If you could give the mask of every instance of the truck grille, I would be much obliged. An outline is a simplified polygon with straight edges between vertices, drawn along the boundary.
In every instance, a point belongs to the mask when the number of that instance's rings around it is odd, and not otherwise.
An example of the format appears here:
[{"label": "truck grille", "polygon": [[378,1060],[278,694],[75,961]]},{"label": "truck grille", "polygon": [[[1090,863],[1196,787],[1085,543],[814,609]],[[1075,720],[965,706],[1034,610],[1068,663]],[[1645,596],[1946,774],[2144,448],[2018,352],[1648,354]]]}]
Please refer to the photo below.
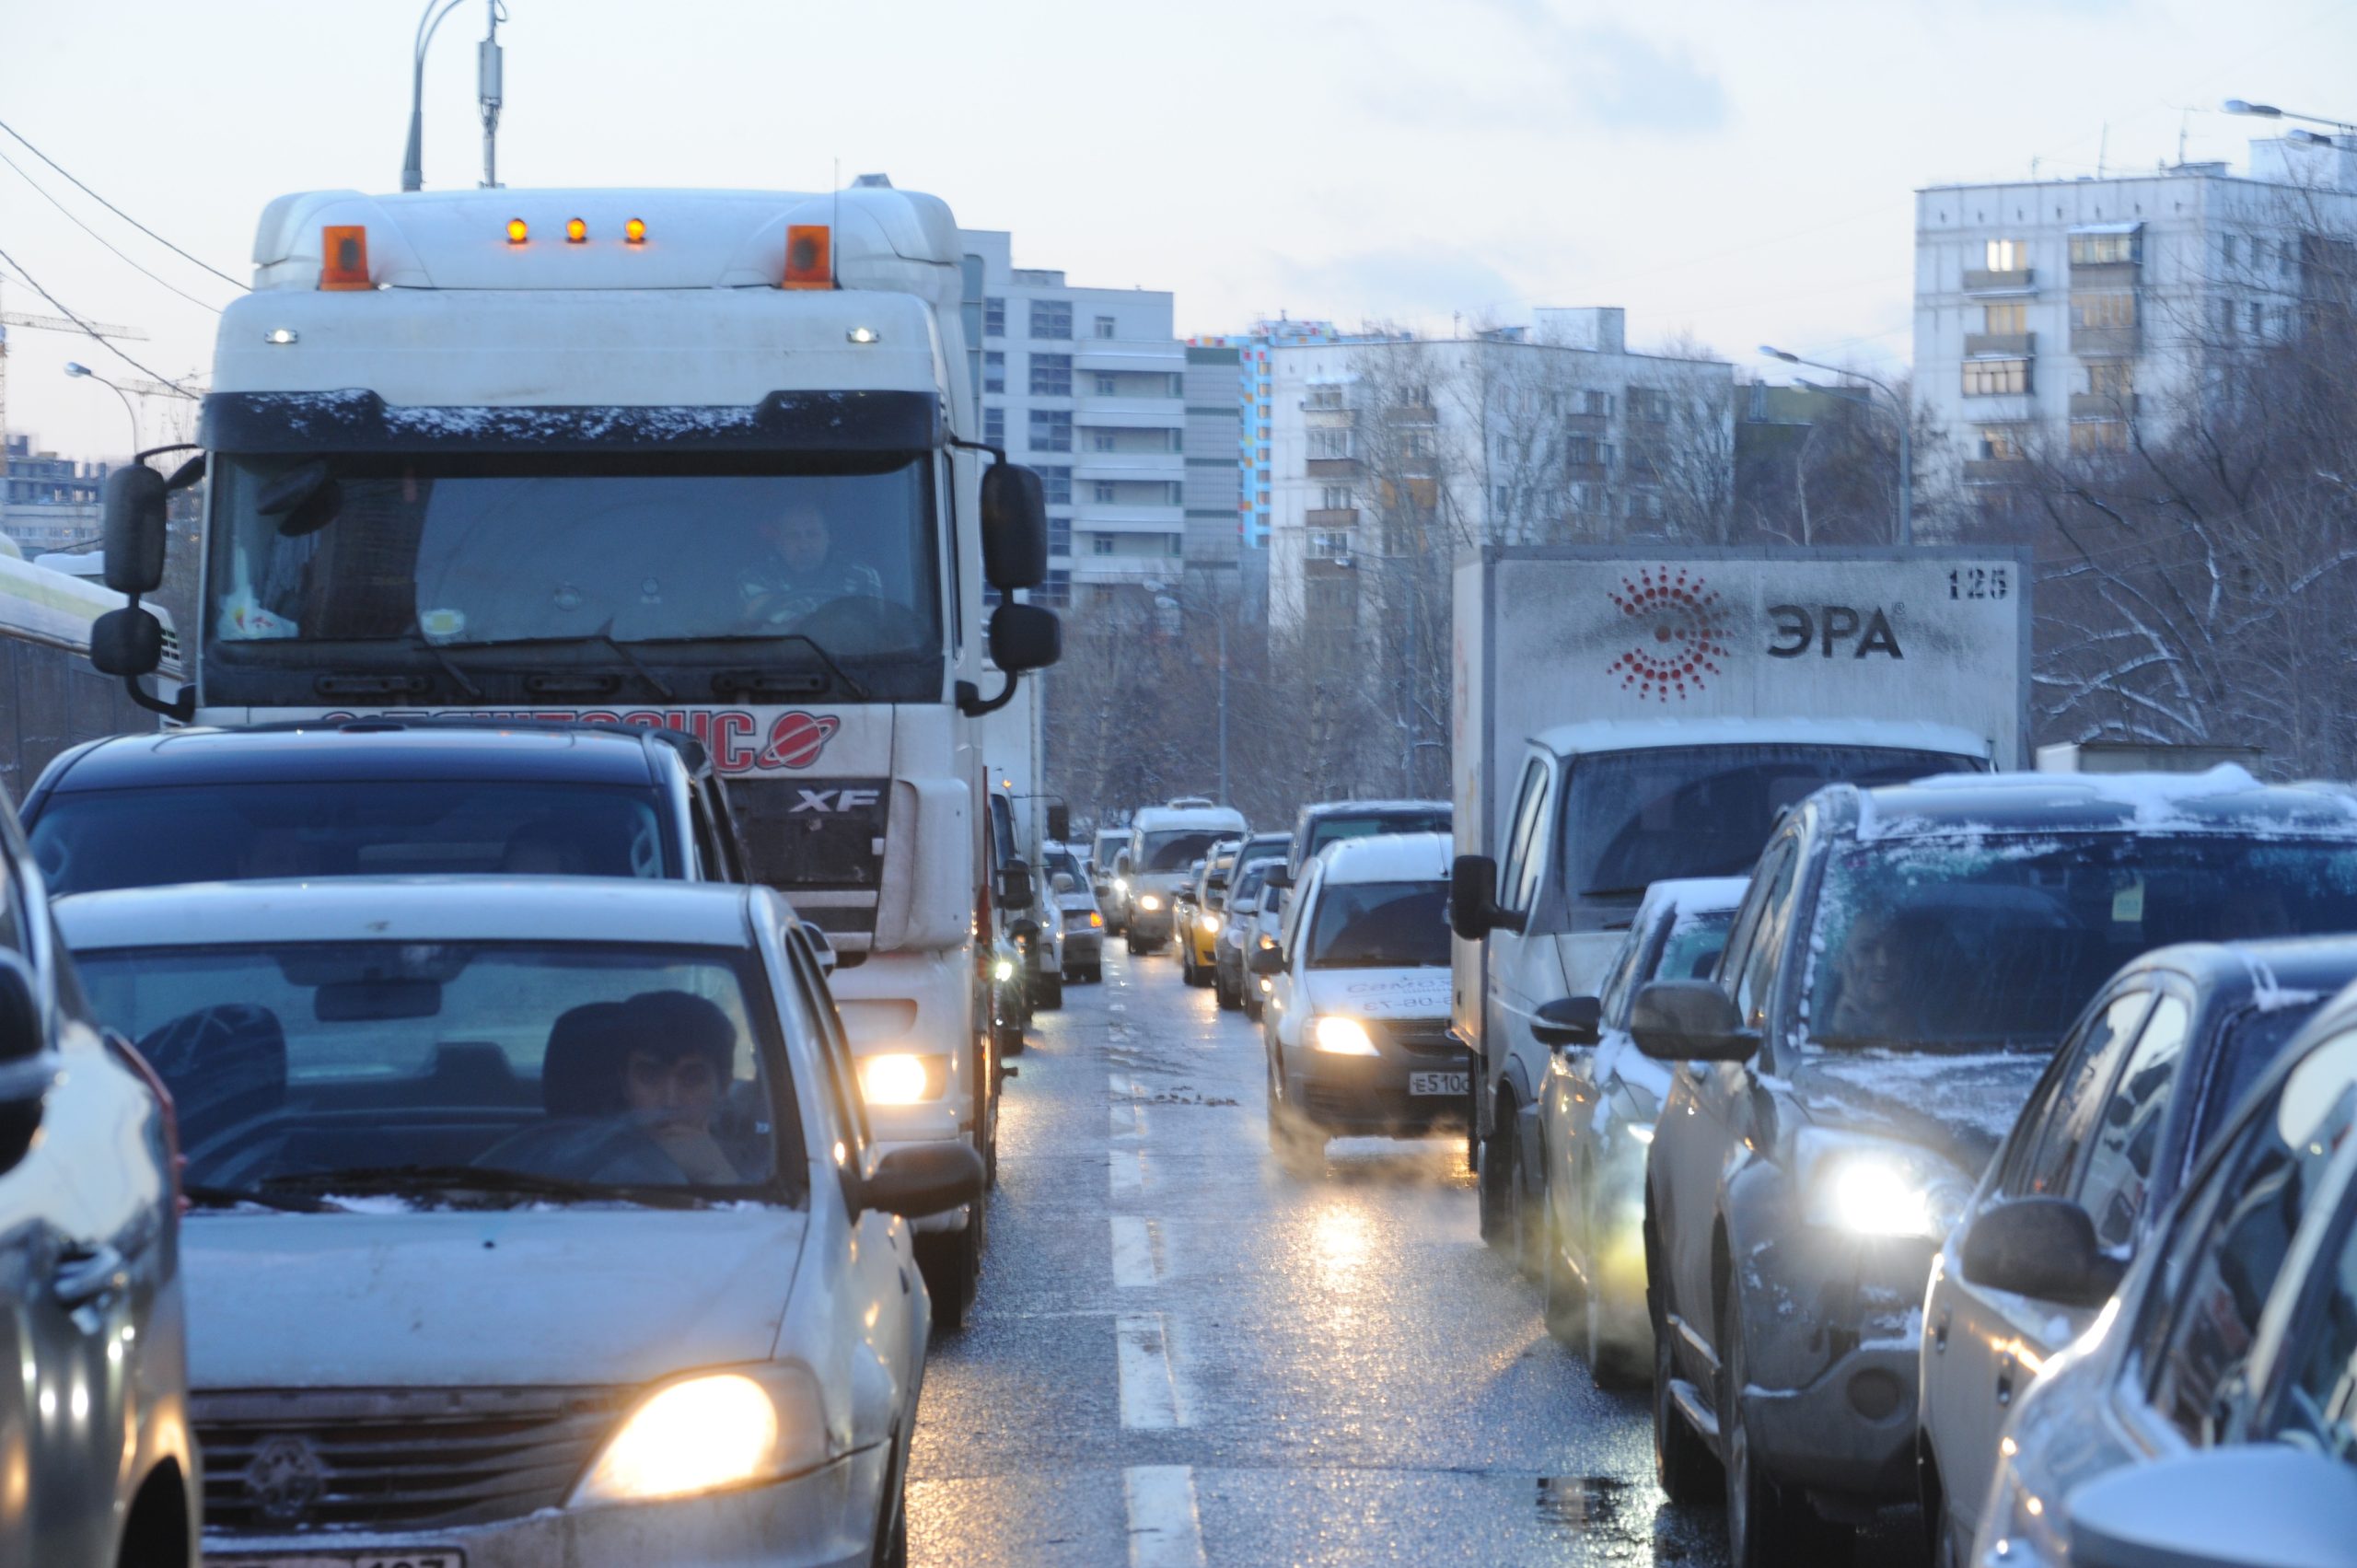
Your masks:
[{"label": "truck grille", "polygon": [[199,1394],[192,1400],[204,1471],[204,1527],[209,1533],[274,1535],[339,1529],[396,1530],[447,1527],[507,1518],[562,1504],[632,1397],[628,1390],[590,1388],[241,1391]]},{"label": "truck grille", "polygon": [[783,890],[803,918],[815,922],[832,937],[873,937],[882,878],[891,784],[889,778],[823,778],[807,780],[746,779],[731,784],[730,797],[756,879]]}]

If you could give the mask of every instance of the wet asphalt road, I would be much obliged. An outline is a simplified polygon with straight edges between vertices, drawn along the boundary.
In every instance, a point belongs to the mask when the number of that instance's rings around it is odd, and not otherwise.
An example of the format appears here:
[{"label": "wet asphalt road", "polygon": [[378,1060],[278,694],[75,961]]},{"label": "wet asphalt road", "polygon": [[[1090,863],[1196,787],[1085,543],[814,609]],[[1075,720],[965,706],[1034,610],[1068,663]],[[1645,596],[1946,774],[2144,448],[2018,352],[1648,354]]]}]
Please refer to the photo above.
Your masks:
[{"label": "wet asphalt road", "polygon": [[1542,1328],[1538,1291],[1479,1240],[1461,1139],[1335,1141],[1320,1177],[1288,1176],[1268,1150],[1259,1028],[1183,984],[1170,958],[1128,958],[1115,947],[1103,986],[1069,987],[1065,1010],[1039,1016],[1003,1107],[1000,1178],[981,1295],[965,1333],[935,1339],[908,1485],[912,1561],[925,1564],[1526,1564],[1720,1563],[1724,1523],[1717,1512],[1671,1509],[1655,1488],[1645,1398],[1603,1393]]}]

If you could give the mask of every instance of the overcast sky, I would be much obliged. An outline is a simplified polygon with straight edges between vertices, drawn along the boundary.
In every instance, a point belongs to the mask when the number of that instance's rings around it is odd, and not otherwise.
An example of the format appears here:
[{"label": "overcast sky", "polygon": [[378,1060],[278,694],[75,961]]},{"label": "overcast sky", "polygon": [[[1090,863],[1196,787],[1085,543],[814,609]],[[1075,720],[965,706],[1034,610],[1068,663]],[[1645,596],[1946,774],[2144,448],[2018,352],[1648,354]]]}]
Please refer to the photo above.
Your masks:
[{"label": "overcast sky", "polygon": [[[1763,340],[1817,355],[1892,366],[1908,355],[1912,189],[1927,183],[2003,178],[2146,168],[2178,156],[2241,161],[2257,122],[2216,111],[2229,95],[2357,120],[2357,8],[2348,0],[1716,0],[1615,6],[1561,0],[1194,0],[1176,5],[760,0],[511,0],[500,173],[508,184],[682,184],[816,189],[868,169],[946,198],[965,225],[1012,229],[1016,264],[1064,268],[1076,284],[1174,290],[1180,332],[1229,331],[1265,312],[1448,329],[1453,318],[1517,320],[1535,305],[1625,305],[1632,344],[1686,333],[1747,366]],[[224,273],[245,277],[258,210],[275,193],[319,187],[398,188],[414,0],[6,0],[0,117],[103,196]],[[0,166],[0,249],[78,315],[149,331],[129,353],[171,377],[208,361],[214,318],[106,252],[11,170]],[[128,442],[123,409],[105,389],[64,377],[65,362],[138,376],[87,339],[11,331],[7,424],[74,455],[118,454]],[[428,60],[424,168],[430,189],[480,180],[473,59],[485,6],[462,0]],[[141,263],[214,306],[233,289],[122,226],[4,136],[0,152]],[[6,309],[48,313],[26,287],[6,284]]]}]

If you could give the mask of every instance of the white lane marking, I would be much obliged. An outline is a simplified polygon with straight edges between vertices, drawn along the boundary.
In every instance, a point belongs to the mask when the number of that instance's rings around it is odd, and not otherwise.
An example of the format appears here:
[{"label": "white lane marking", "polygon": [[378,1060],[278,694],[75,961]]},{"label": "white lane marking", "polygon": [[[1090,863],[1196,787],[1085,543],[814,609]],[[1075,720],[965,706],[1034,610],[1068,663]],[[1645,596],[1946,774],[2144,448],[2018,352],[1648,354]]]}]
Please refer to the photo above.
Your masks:
[{"label": "white lane marking", "polygon": [[1145,1156],[1143,1149],[1109,1149],[1109,1191],[1113,1197],[1133,1196],[1142,1191],[1145,1184]]},{"label": "white lane marking", "polygon": [[1202,1568],[1206,1561],[1202,1539],[1196,1491],[1191,1466],[1149,1466],[1126,1469],[1124,1478],[1132,1568]]},{"label": "white lane marking", "polygon": [[1146,1120],[1143,1107],[1134,1100],[1119,1100],[1109,1108],[1109,1135],[1115,1138],[1132,1139],[1142,1137],[1146,1133]]},{"label": "white lane marking", "polygon": [[1132,1430],[1166,1429],[1190,1424],[1180,1411],[1167,1345],[1164,1316],[1158,1312],[1119,1315],[1115,1319],[1122,1426]]},{"label": "white lane marking", "polygon": [[1118,1288],[1149,1287],[1159,1283],[1164,1273],[1165,1249],[1160,1222],[1137,1216],[1119,1215],[1110,1216],[1113,1276]]}]

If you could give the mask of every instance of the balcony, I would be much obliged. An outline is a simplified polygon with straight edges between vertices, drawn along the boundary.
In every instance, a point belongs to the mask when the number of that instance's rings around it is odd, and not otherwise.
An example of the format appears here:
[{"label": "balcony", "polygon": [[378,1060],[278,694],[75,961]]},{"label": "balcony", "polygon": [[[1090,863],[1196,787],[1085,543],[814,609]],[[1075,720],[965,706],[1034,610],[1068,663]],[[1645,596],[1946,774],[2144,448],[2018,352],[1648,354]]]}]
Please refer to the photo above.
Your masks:
[{"label": "balcony", "polygon": [[2031,358],[2035,352],[2035,332],[2025,331],[2017,333],[1966,333],[1964,340],[1964,354],[1967,358],[1985,357]]},{"label": "balcony", "polygon": [[1968,294],[2010,294],[2034,292],[2034,269],[2022,268],[2002,271],[1980,269],[1966,269],[1963,274],[1963,291]]},{"label": "balcony", "polygon": [[1306,461],[1306,476],[1313,480],[1349,480],[1357,477],[1360,465],[1355,458],[1312,458]]},{"label": "balcony", "polygon": [[2141,263],[2132,261],[2073,262],[2070,269],[2070,281],[2073,288],[2133,287],[2141,281]]},{"label": "balcony", "polygon": [[1569,462],[1564,465],[1563,477],[1567,482],[1596,484],[1603,484],[1609,481],[1608,466],[1600,462]]},{"label": "balcony", "polygon": [[1102,395],[1089,391],[1085,382],[1075,389],[1074,404],[1077,417],[1075,422],[1130,427],[1160,425],[1177,427],[1183,424],[1186,406],[1183,398],[1172,396]]},{"label": "balcony", "polygon": [[1963,480],[1966,484],[1981,486],[2013,484],[2026,482],[2029,476],[2030,466],[2019,458],[1967,459],[1963,465]]},{"label": "balcony", "polygon": [[1400,426],[1434,425],[1437,422],[1436,411],[1431,404],[1399,404],[1385,409],[1385,416],[1387,423]]},{"label": "balcony", "polygon": [[2072,354],[2084,357],[2131,357],[2141,354],[2141,329],[2135,326],[2117,327],[2084,327],[2073,326],[2070,337],[2070,347]]},{"label": "balcony", "polygon": [[2073,420],[2122,420],[2134,418],[2138,411],[2138,399],[2135,393],[2085,393],[2073,392],[2068,399],[2068,417]]},{"label": "balcony", "polygon": [[1355,507],[1343,508],[1308,508],[1305,514],[1305,526],[1314,528],[1347,528],[1354,526],[1360,515]]},{"label": "balcony", "polygon": [[1575,412],[1562,416],[1562,424],[1565,432],[1599,437],[1608,432],[1609,423],[1608,416],[1602,413]]},{"label": "balcony", "polygon": [[1084,339],[1074,341],[1072,348],[1076,374],[1097,371],[1183,374],[1187,368],[1183,346],[1174,343],[1159,345],[1141,341]]},{"label": "balcony", "polygon": [[1121,504],[1091,505],[1085,502],[1076,506],[1072,527],[1080,531],[1178,533],[1184,528],[1184,510],[1181,506]]},{"label": "balcony", "polygon": [[[1176,452],[1110,452],[1088,450],[1071,454],[1075,482],[1096,479],[1115,480],[1175,480],[1184,477],[1184,456]],[[1086,492],[1075,490],[1075,500]]]}]

